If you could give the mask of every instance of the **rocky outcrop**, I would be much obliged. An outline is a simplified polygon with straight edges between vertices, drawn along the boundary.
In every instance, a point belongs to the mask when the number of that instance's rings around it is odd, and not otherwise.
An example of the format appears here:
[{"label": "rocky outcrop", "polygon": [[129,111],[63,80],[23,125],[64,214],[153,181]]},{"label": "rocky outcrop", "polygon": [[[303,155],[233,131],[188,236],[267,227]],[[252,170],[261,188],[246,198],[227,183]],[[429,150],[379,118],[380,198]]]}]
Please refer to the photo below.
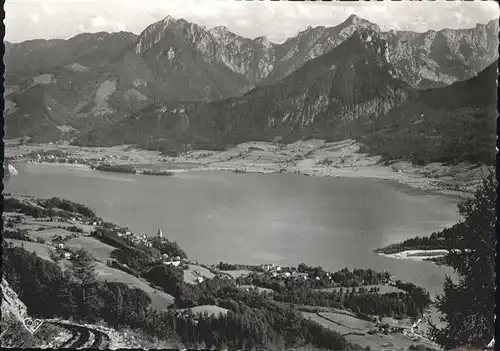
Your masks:
[{"label": "rocky outcrop", "polygon": [[1,284],[1,288],[2,298],[1,308],[2,318],[9,316],[14,317],[20,321],[27,317],[27,308],[23,302],[19,298],[16,292],[15,293],[3,277]]},{"label": "rocky outcrop", "polygon": [[423,33],[418,33],[406,31],[392,31],[380,34],[389,44],[389,57],[395,72],[395,76],[418,88],[438,87],[471,78],[498,59],[498,20],[493,20],[486,24],[478,24],[472,29],[445,29],[438,31],[431,30]]}]

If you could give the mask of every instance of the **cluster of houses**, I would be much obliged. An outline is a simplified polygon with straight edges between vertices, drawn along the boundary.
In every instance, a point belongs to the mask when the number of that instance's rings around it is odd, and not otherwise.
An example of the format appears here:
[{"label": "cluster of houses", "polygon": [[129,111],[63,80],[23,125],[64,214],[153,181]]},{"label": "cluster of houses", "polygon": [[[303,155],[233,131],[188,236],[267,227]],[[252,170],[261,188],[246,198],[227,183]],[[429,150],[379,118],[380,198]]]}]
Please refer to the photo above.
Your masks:
[{"label": "cluster of houses", "polygon": [[72,155],[67,154],[57,155],[51,154],[37,153],[33,155],[31,155],[31,161],[37,163],[41,162],[50,163],[71,163],[75,164],[85,162],[86,160],[79,157],[76,157]]},{"label": "cluster of houses", "polygon": [[396,286],[396,282],[393,280],[389,278],[390,279],[383,278],[380,282],[381,285],[383,285]]},{"label": "cluster of houses", "polygon": [[50,244],[51,246],[55,247],[56,251],[56,252],[60,254],[62,259],[63,258],[69,260],[74,259],[72,251],[65,246],[65,243],[66,239],[59,235],[55,235]]},{"label": "cluster of houses", "polygon": [[148,247],[152,247],[152,244],[149,238],[146,234],[138,235],[128,231],[125,232],[119,232],[117,233],[118,237],[122,237],[123,238],[127,241],[135,245],[140,244]]},{"label": "cluster of houses", "polygon": [[171,265],[175,267],[177,267],[183,263],[188,263],[190,262],[186,259],[181,259],[181,257],[179,256],[175,256],[171,257],[170,258],[168,254],[162,254],[162,260],[163,264],[167,265]]},{"label": "cluster of houses", "polygon": [[[269,274],[274,278],[287,278],[285,279],[292,278],[296,279],[309,280],[308,274],[298,272],[297,267],[282,267],[278,265],[272,264],[261,264],[258,270]],[[330,273],[326,273],[328,279],[332,280]],[[320,280],[320,277],[315,277],[316,280]]]},{"label": "cluster of houses", "polygon": [[[312,279],[318,281],[324,280],[329,281],[333,280],[334,273],[329,272],[325,272],[320,276],[316,276],[313,274],[305,272],[301,272],[295,267],[283,267],[278,265],[272,264],[266,264],[262,263],[261,265],[255,266],[253,270],[256,271],[262,272],[269,275],[274,278],[283,279],[294,279],[307,280]],[[385,279],[385,278],[379,283],[382,285],[396,286],[396,282],[389,278]],[[243,279],[246,275],[242,275]]]},{"label": "cluster of houses", "polygon": [[112,155],[107,155],[103,157],[90,158],[84,157],[77,155],[73,155],[66,152],[58,151],[54,155],[54,151],[48,150],[46,152],[45,150],[38,152],[33,152],[30,154],[22,154],[13,158],[18,158],[29,157],[29,162],[36,163],[44,162],[49,163],[60,163],[81,164],[90,165],[96,162],[101,162],[106,161],[113,162],[119,159],[127,159],[127,157],[123,156],[119,158]]},{"label": "cluster of houses", "polygon": [[[272,277],[275,278],[290,279],[288,278],[302,279],[306,280],[309,279],[306,274],[298,273],[296,267],[282,267],[278,265],[272,264],[263,264],[263,263],[258,266],[254,266],[253,271],[263,272],[268,274]],[[224,274],[220,276],[223,278],[234,279],[230,275]],[[242,279],[251,274],[251,273],[241,275]]]}]

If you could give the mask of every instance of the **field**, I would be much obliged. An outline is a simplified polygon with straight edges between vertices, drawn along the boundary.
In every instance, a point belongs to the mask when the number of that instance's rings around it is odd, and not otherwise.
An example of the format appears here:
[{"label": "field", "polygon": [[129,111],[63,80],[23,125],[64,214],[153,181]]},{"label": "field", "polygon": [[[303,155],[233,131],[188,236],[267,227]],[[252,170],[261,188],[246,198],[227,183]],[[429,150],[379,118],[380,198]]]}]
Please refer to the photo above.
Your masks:
[{"label": "field", "polygon": [[302,314],[304,317],[312,320],[326,328],[333,330],[345,336],[347,340],[365,347],[369,347],[373,350],[381,350],[386,351],[390,350],[399,351],[406,351],[412,345],[423,345],[435,349],[439,349],[436,345],[423,338],[417,340],[413,340],[403,334],[408,333],[411,327],[408,322],[395,322],[391,319],[384,319],[383,322],[398,326],[408,330],[403,333],[397,332],[386,334],[378,331],[373,334],[369,334],[368,331],[376,331],[376,326],[374,323],[362,320],[350,315],[332,312],[322,312],[316,313],[303,311]]},{"label": "field", "polygon": [[56,236],[60,236],[63,238],[72,234],[72,233],[64,229],[54,227],[41,230],[36,230],[35,225],[20,225],[19,227],[22,231],[23,229],[28,230],[28,234],[31,238],[35,239],[39,237],[43,238],[47,243],[52,241]]},{"label": "field", "polygon": [[[24,215],[23,223],[18,226],[20,229],[35,230],[40,228],[53,229],[58,229],[65,230],[57,227],[63,227],[74,226],[82,230],[83,233],[90,234],[94,230],[94,226],[76,222],[61,222],[37,219],[30,216]],[[11,216],[16,214],[10,213],[5,213],[6,216]]]},{"label": "field", "polygon": [[318,315],[325,319],[333,321],[343,325],[353,330],[359,331],[368,330],[375,327],[375,324],[349,315],[339,313],[329,312],[319,312]]},{"label": "field", "polygon": [[[378,288],[380,289],[379,293],[381,294],[388,293],[392,293],[394,292],[399,293],[401,292],[406,293],[405,291],[392,286],[386,285],[367,285],[362,287],[365,288],[363,289],[369,290],[374,287]],[[340,291],[340,289],[343,289],[344,293],[351,292],[352,288],[345,287],[341,288],[339,287],[337,288],[331,288],[317,289],[318,291],[329,292],[335,291],[336,292]],[[356,288],[358,290],[359,288],[360,287]]]},{"label": "field", "polygon": [[369,345],[372,350],[389,351],[407,351],[411,345],[423,345],[430,348],[436,350],[441,349],[436,345],[430,342],[424,341],[423,340],[415,341],[412,340],[400,333],[386,335],[384,334],[364,335],[366,336],[356,335],[347,335],[346,339],[353,343],[355,343],[365,347]]},{"label": "field", "polygon": [[[200,305],[202,306],[197,306],[190,309],[194,314],[198,314],[199,313],[204,314],[205,312],[211,315],[227,314],[228,310],[214,305]],[[184,311],[188,309],[186,309],[180,309],[177,311]]]},{"label": "field", "polygon": [[198,283],[197,279],[198,277],[202,277],[205,279],[212,279],[215,275],[209,270],[201,266],[195,265],[190,264],[189,266],[188,264],[188,269],[184,270],[184,282],[191,284],[196,284]]},{"label": "field", "polygon": [[49,245],[32,242],[25,241],[12,239],[3,239],[7,242],[11,242],[14,246],[18,247],[22,247],[22,245],[26,251],[32,252],[34,251],[37,255],[46,260],[53,262],[50,258],[49,255],[49,251],[51,248]]},{"label": "field", "polygon": [[174,303],[175,299],[174,297],[162,291],[153,288],[146,282],[136,277],[125,272],[108,266],[98,262],[97,265],[96,270],[98,274],[98,279],[105,280],[112,282],[120,282],[125,284],[132,288],[139,288],[148,294],[152,301],[151,304],[154,308],[161,310],[166,308]]},{"label": "field", "polygon": [[257,290],[261,293],[270,293],[275,292],[272,289],[260,287],[256,287],[251,285],[240,285],[239,287],[243,289],[248,289],[257,288]]},{"label": "field", "polygon": [[91,237],[79,236],[68,240],[65,244],[65,246],[75,248],[82,248],[92,253],[92,255],[100,261],[105,263],[110,256],[111,252],[116,249],[114,247],[101,242],[98,240]]},{"label": "field", "polygon": [[249,270],[220,270],[221,273],[229,275],[235,279],[243,275],[245,275],[251,273],[251,271]]},{"label": "field", "polygon": [[[45,240],[48,244],[53,240],[55,236],[59,236],[65,238],[76,233],[60,228],[56,228],[59,226],[65,227],[74,225],[71,223],[58,222],[54,221],[48,222],[26,216],[22,223],[17,226],[17,228],[28,231],[28,235],[34,239],[40,237]],[[89,229],[94,227],[78,223],[73,224],[82,229],[86,235],[78,233],[77,236],[67,240],[64,244],[66,247],[77,248],[82,248],[90,252],[100,261],[105,263],[110,256],[110,254],[115,248],[87,235],[90,233]]]},{"label": "field", "polygon": [[343,325],[339,323],[332,322],[331,320],[326,319],[315,313],[307,312],[302,312],[302,314],[306,319],[310,319],[328,329],[333,330],[343,335],[348,333],[355,332],[359,332],[359,330],[353,330],[353,329]]}]

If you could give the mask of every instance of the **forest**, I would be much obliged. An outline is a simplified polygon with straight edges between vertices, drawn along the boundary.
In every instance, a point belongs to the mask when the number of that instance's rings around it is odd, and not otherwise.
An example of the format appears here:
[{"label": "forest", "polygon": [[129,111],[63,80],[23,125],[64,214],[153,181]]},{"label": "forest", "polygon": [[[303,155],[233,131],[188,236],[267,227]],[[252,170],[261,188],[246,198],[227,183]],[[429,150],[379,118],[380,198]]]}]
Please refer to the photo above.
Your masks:
[{"label": "forest", "polygon": [[383,248],[375,249],[374,252],[388,254],[399,253],[408,250],[436,250],[440,249],[445,250],[449,250],[459,248],[461,239],[466,233],[466,226],[462,223],[458,223],[450,227],[434,233],[427,237],[418,237],[407,239],[400,243],[392,244]]}]

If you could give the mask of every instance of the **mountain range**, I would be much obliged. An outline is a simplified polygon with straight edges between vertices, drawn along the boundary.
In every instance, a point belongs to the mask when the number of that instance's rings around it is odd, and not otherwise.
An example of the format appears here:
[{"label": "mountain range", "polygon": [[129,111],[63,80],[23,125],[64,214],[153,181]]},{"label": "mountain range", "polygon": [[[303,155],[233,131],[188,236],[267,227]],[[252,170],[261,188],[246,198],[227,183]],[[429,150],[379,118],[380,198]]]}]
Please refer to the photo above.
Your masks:
[{"label": "mountain range", "polygon": [[[276,83],[258,87],[241,96],[210,102],[170,102],[153,104],[112,125],[96,129],[82,135],[75,142],[80,145],[102,145],[135,144],[145,148],[179,152],[188,147],[208,149],[224,149],[228,145],[253,140],[272,140],[279,138],[285,141],[295,141],[302,138],[313,137],[336,140],[354,137],[364,138],[373,146],[390,145],[387,139],[403,138],[406,147],[399,147],[400,152],[409,152],[399,157],[412,156],[412,148],[426,150],[438,148],[449,152],[449,158],[457,155],[444,144],[452,131],[457,131],[452,125],[470,126],[473,134],[479,127],[481,132],[476,137],[467,139],[461,149],[463,160],[490,162],[492,146],[488,131],[494,132],[494,120],[492,116],[496,99],[496,63],[489,66],[476,77],[439,88],[420,90],[395,77],[388,52],[390,48],[388,43],[375,29],[363,28],[358,30],[337,47],[323,55],[308,61],[301,67]],[[427,161],[447,161],[448,155],[432,151],[432,155],[424,157]],[[462,120],[449,120],[456,112]],[[480,143],[467,151],[462,150],[467,148],[476,142]]]},{"label": "mountain range", "polygon": [[[215,148],[249,139],[271,139],[277,136],[292,140],[313,135],[336,139],[357,134],[406,104],[421,101],[430,108],[429,96],[448,96],[449,109],[457,100],[452,93],[441,93],[438,88],[471,78],[491,66],[497,57],[498,21],[477,25],[471,29],[431,31],[420,33],[401,31],[382,32],[377,25],[351,14],[345,22],[333,27],[310,27],[281,44],[272,43],[264,37],[252,39],[240,37],[222,26],[208,29],[181,19],[166,18],[147,27],[139,36],[127,32],[82,34],[68,40],[34,40],[16,44],[6,42],[5,129],[7,138],[27,136],[34,141],[53,141],[63,138],[77,138],[77,143],[88,145],[138,144],[148,148],[177,149],[191,145]],[[485,90],[469,90],[470,83],[463,83],[463,97]],[[454,87],[447,90],[457,92],[459,88]]]}]

